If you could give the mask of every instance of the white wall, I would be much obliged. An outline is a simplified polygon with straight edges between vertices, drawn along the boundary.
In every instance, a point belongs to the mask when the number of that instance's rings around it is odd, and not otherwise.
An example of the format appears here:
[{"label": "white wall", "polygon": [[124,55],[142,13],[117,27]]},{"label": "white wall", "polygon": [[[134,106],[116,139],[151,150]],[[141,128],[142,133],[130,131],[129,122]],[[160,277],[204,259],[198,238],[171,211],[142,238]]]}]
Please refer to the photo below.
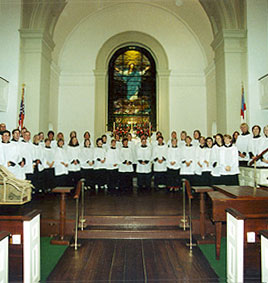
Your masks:
[{"label": "white wall", "polygon": [[247,102],[248,109],[247,113],[248,115],[247,119],[250,126],[257,124],[263,127],[264,125],[268,124],[268,110],[261,109],[260,101],[260,97],[259,84],[258,79],[264,75],[268,73],[268,0],[247,0],[247,18],[248,40],[248,85]]},{"label": "white wall", "polygon": [[93,133],[94,129],[94,95],[95,85],[94,74],[95,62],[100,48],[111,37],[119,33],[129,31],[140,31],[157,39],[163,47],[167,55],[171,72],[169,92],[170,98],[170,128],[179,131],[186,128],[192,130],[200,128],[205,135],[207,130],[206,83],[204,77],[205,59],[200,46],[194,35],[180,19],[163,9],[141,3],[124,3],[101,10],[90,16],[80,23],[67,38],[60,56],[59,65],[61,72],[59,95],[59,113],[58,120],[59,130],[68,131],[75,127],[80,133],[89,128]]},{"label": "white wall", "polygon": [[8,103],[6,112],[0,112],[0,122],[3,122],[7,124],[7,128],[11,130],[18,126],[18,106],[21,95],[21,86],[18,86],[19,64],[19,54],[20,42],[19,33],[20,23],[21,1],[19,0],[14,1],[2,0],[0,3],[0,36],[1,40],[0,49],[0,76],[4,78],[9,81],[8,94]]}]

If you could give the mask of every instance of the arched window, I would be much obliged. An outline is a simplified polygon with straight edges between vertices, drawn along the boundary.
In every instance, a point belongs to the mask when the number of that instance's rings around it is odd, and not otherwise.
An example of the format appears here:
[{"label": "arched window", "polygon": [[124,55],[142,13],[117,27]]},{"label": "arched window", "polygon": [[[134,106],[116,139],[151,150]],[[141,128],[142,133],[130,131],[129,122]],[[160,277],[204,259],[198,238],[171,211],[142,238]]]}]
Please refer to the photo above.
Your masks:
[{"label": "arched window", "polygon": [[149,131],[149,125],[153,131],[156,129],[156,72],[154,59],[146,49],[136,46],[127,46],[116,51],[112,57],[109,64],[109,78],[108,101],[108,130],[112,131],[116,129],[124,132],[131,131],[136,134],[140,135],[142,131]]}]

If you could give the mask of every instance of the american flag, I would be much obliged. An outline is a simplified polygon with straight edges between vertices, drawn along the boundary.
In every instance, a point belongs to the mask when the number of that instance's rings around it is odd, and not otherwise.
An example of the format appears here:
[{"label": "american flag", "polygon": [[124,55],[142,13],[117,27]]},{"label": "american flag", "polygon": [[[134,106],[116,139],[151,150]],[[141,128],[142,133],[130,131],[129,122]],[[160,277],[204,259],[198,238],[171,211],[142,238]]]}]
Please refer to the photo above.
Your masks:
[{"label": "american flag", "polygon": [[24,120],[25,114],[24,100],[25,88],[25,84],[23,84],[22,87],[22,95],[20,107],[19,120],[19,122],[18,120],[20,131],[23,127]]},{"label": "american flag", "polygon": [[246,106],[244,92],[244,88],[242,85],[242,89],[241,104],[241,110],[240,115],[242,120],[243,119],[244,121],[245,117]]}]

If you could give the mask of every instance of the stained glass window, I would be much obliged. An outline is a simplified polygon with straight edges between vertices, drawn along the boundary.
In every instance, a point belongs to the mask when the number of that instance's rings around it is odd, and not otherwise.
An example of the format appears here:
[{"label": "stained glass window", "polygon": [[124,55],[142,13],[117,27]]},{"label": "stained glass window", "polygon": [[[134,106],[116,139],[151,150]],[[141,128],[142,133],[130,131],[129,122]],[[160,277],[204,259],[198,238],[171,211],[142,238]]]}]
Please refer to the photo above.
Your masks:
[{"label": "stained glass window", "polygon": [[156,129],[156,76],[155,63],[153,58],[149,52],[143,48],[135,46],[129,46],[117,50],[110,61],[109,68],[108,111],[108,129],[111,131],[117,129],[122,129],[123,132],[132,131],[137,134],[151,127],[151,131]]}]

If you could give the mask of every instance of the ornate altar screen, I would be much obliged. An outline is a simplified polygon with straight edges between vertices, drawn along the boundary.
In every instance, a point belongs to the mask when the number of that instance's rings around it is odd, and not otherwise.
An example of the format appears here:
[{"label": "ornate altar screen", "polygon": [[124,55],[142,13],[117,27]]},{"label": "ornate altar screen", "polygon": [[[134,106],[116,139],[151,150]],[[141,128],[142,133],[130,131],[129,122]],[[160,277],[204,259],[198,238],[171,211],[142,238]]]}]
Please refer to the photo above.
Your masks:
[{"label": "ornate altar screen", "polygon": [[135,46],[129,46],[117,50],[111,59],[109,65],[109,78],[108,101],[108,131],[118,131],[123,134],[129,131],[139,135],[143,132],[147,132],[147,135],[152,130],[156,130],[156,73],[154,60],[149,52],[143,48]]}]

